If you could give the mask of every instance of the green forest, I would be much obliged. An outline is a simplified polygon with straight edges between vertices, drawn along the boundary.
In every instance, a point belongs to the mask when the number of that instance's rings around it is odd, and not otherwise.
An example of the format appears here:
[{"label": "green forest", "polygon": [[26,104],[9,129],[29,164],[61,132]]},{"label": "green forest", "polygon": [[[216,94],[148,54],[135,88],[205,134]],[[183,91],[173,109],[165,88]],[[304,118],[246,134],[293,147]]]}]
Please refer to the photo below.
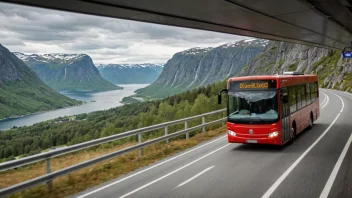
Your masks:
[{"label": "green forest", "polygon": [[[18,156],[22,157],[35,154],[49,148],[66,145],[71,145],[115,134],[168,121],[174,120],[212,111],[219,109],[225,108],[225,104],[217,105],[217,94],[219,90],[226,87],[226,81],[222,81],[217,83],[189,91],[160,100],[154,101],[133,103],[103,111],[77,115],[75,120],[58,124],[53,120],[38,123],[32,126],[15,128],[0,133],[0,160],[3,161],[11,160]],[[156,135],[161,135],[164,131],[155,131],[157,132],[143,134],[143,138],[146,139]],[[168,130],[171,132],[182,129],[183,126],[176,125]],[[189,123],[190,127],[200,123],[199,119]],[[216,119],[225,115],[210,116],[206,119]],[[123,141],[135,141],[135,136],[131,138]],[[59,118],[55,120],[63,120],[66,118]]]}]

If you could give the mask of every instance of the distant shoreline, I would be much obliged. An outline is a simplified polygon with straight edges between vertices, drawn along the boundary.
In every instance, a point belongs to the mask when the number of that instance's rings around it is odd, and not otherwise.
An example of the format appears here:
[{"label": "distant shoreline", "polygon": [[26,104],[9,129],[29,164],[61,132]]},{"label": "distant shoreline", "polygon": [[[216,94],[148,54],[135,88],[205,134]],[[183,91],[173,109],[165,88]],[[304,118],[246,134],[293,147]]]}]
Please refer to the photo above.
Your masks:
[{"label": "distant shoreline", "polygon": [[130,96],[135,94],[134,91],[138,89],[150,85],[148,84],[125,84],[123,90],[118,90],[106,91],[97,93],[87,94],[83,93],[78,95],[72,95],[68,92],[62,93],[68,97],[83,102],[82,104],[44,111],[40,111],[23,115],[8,117],[9,118],[0,119],[0,130],[3,131],[9,130],[15,127],[20,127],[31,126],[35,124],[44,122],[55,119],[61,117],[77,115],[99,111],[101,111],[120,106],[125,105],[121,100],[125,97]]},{"label": "distant shoreline", "polygon": [[77,100],[81,102],[83,102],[79,105],[74,105],[66,107],[54,109],[49,110],[45,111],[40,111],[36,112],[23,115],[15,116],[8,117],[6,118],[0,119],[0,121],[8,120],[24,117],[34,115],[48,112],[52,111],[56,111],[57,110],[69,108],[74,107],[81,106],[85,104],[86,103],[88,102]]}]

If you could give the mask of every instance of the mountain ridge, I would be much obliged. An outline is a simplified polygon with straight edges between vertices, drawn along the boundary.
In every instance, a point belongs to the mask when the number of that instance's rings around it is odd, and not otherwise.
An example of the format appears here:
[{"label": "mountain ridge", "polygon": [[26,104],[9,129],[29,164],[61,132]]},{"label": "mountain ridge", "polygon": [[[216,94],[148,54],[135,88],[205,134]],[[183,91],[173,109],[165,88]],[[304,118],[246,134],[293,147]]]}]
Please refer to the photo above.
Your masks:
[{"label": "mountain ridge", "polygon": [[81,104],[81,102],[71,99],[59,93],[45,85],[40,79],[23,61],[19,59],[5,47],[0,44],[0,110],[0,119],[16,116],[24,115],[41,111],[45,111]]},{"label": "mountain ridge", "polygon": [[200,48],[198,47],[189,49],[175,53],[171,59],[167,61],[158,79],[151,85],[136,91],[137,95],[145,96],[153,98],[161,98],[173,95],[188,90],[207,85],[232,76],[241,71],[244,66],[248,64],[250,60],[258,54],[263,51],[269,40],[259,39],[248,39],[236,42],[232,42],[211,48]]},{"label": "mountain ridge", "polygon": [[56,90],[60,91],[64,90],[77,91],[90,91],[94,92],[114,90],[123,88],[115,85],[102,78],[97,68],[94,64],[92,60],[89,55],[83,54],[66,54],[62,53],[42,54],[27,54],[16,52],[14,54],[29,66],[33,70],[34,70],[43,82]]}]

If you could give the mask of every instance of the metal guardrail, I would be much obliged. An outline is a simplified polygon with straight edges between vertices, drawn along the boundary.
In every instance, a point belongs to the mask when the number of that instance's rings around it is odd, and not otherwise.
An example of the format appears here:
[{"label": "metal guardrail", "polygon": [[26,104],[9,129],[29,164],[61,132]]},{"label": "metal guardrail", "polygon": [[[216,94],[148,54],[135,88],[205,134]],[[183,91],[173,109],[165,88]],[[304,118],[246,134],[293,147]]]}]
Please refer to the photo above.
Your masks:
[{"label": "metal guardrail", "polygon": [[[115,157],[134,150],[139,149],[139,156],[143,155],[143,147],[163,141],[167,143],[169,139],[186,134],[186,139],[189,139],[189,132],[202,128],[202,131],[205,132],[205,127],[214,124],[226,121],[226,117],[206,123],[205,122],[205,116],[221,113],[226,111],[226,109],[222,109],[220,110],[214,111],[199,115],[173,121],[163,123],[130,131],[82,143],[66,147],[62,149],[39,154],[15,160],[3,163],[0,164],[0,171],[4,171],[9,169],[13,169],[40,161],[46,160],[47,174],[15,185],[0,189],[0,197],[6,196],[42,183],[47,182],[48,188],[52,188],[52,180],[58,177],[66,175],[70,173],[86,167]],[[138,135],[138,144],[102,156],[74,165],[65,168],[51,173],[50,159],[61,155],[77,151],[124,138],[129,137],[134,135]],[[142,133],[143,133],[152,131],[163,128],[165,132],[163,136],[143,142],[142,139]],[[185,129],[183,130],[168,134],[168,127],[174,125],[181,123],[185,123]],[[198,118],[202,118],[202,124],[194,127],[188,128],[188,121],[193,120]]]}]

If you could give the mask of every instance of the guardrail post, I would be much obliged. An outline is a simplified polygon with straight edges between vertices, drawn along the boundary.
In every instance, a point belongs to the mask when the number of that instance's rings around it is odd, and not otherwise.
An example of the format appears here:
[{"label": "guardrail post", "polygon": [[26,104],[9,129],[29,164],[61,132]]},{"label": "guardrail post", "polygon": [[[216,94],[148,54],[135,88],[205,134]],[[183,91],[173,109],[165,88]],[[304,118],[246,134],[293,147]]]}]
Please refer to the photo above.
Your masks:
[{"label": "guardrail post", "polygon": [[[168,134],[168,126],[165,127],[165,133],[164,131],[166,137]],[[166,142],[167,145],[169,143],[169,139],[167,139]]]},{"label": "guardrail post", "polygon": [[[205,123],[205,118],[206,117],[202,116],[202,122],[203,126]],[[206,128],[204,127],[202,128],[202,132],[206,132]]]},{"label": "guardrail post", "polygon": [[[189,128],[188,127],[188,122],[187,121],[183,124],[185,125],[185,129]],[[187,132],[186,135],[186,139],[189,139],[189,132]]]},{"label": "guardrail post", "polygon": [[[47,158],[46,161],[46,168],[47,172],[46,170],[47,174],[48,174],[52,172],[51,169],[51,163],[50,158]],[[53,185],[52,180],[46,182],[48,190],[50,191],[52,189]]]},{"label": "guardrail post", "polygon": [[[138,133],[138,142],[139,144],[142,143],[142,133]],[[141,148],[137,151],[139,151],[139,156],[140,158],[143,154],[143,148]]]}]

